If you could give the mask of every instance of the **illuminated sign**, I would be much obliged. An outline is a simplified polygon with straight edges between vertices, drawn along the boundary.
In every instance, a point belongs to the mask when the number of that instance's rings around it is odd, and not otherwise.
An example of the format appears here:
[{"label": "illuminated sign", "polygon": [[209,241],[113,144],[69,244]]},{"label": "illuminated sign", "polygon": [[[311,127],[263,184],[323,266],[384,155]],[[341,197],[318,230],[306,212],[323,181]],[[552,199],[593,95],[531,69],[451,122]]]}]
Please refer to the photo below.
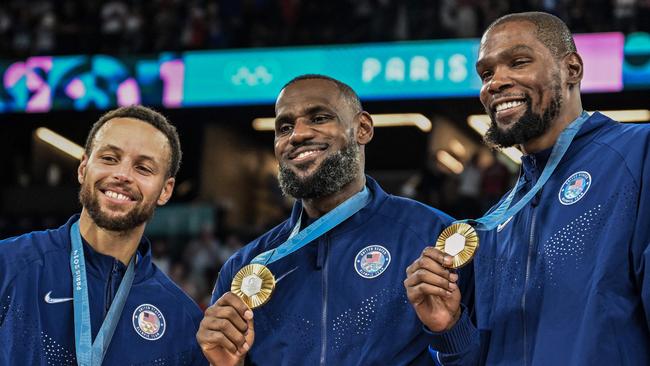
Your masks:
[{"label": "illuminated sign", "polygon": [[628,35],[625,45],[624,70],[624,84],[626,89],[646,89],[650,87],[650,34],[643,32],[636,32]]},{"label": "illuminated sign", "polygon": [[[214,51],[191,51],[180,53],[165,53],[153,57],[119,58],[104,55],[86,56],[40,56],[21,61],[0,63],[2,82],[0,89],[0,112],[45,112],[56,109],[81,110],[91,108],[106,109],[121,105],[138,103],[169,108],[273,103],[282,86],[290,79],[301,74],[314,73],[328,75],[348,83],[365,100],[421,99],[472,96],[477,96],[482,84],[474,70],[479,44],[478,39],[432,41],[321,47],[307,47]],[[575,35],[576,44],[585,64],[585,75],[582,85],[583,92],[610,92],[623,90],[623,56],[624,36],[619,33]]]}]

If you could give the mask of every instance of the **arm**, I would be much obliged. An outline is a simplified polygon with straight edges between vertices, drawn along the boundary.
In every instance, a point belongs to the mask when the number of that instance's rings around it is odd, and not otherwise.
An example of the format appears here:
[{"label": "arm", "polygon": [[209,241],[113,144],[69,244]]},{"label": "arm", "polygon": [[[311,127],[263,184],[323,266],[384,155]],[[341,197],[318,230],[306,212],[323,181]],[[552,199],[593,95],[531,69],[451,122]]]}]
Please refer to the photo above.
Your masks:
[{"label": "arm", "polygon": [[[451,257],[429,246],[414,263],[407,268],[407,278],[404,283],[407,291],[407,296],[428,332],[435,336],[429,350],[436,364],[453,365],[474,365],[479,363],[480,351],[480,344],[478,332],[470,319],[467,309],[461,305],[461,291],[458,274],[452,272],[447,268],[451,263]],[[466,295],[473,293],[471,284],[471,276],[467,276],[469,281],[463,281],[463,287],[467,287]]]}]

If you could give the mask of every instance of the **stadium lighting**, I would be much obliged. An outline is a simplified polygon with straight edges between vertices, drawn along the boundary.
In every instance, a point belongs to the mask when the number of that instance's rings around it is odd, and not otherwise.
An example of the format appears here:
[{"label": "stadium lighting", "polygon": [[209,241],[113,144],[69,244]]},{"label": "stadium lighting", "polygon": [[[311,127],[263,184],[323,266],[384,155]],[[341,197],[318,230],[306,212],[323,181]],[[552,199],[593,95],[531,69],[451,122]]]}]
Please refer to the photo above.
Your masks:
[{"label": "stadium lighting", "polygon": [[[422,114],[414,113],[409,113],[405,114],[371,114],[375,127],[383,127],[414,126],[425,132],[429,132],[432,128],[432,124],[430,120]],[[258,131],[273,131],[275,127],[275,118],[255,118],[252,123],[253,128]]]},{"label": "stadium lighting", "polygon": [[444,150],[440,150],[436,153],[436,157],[439,162],[446,167],[456,174],[460,174],[464,169],[463,164],[451,155],[451,154]]},{"label": "stadium lighting", "polygon": [[63,152],[80,161],[85,150],[81,146],[71,141],[49,129],[44,127],[40,127],[35,132],[37,137],[41,140],[49,144]]},{"label": "stadium lighting", "polygon": [[[639,109],[637,110],[619,110],[601,111],[599,112],[615,120],[622,122],[645,122],[650,121],[650,110]],[[467,122],[469,126],[482,136],[484,136],[489,127],[491,122],[489,116],[482,114],[484,115],[468,115]],[[501,149],[501,152],[514,162],[520,164],[521,155],[523,155],[519,149],[512,147],[504,149]]]}]

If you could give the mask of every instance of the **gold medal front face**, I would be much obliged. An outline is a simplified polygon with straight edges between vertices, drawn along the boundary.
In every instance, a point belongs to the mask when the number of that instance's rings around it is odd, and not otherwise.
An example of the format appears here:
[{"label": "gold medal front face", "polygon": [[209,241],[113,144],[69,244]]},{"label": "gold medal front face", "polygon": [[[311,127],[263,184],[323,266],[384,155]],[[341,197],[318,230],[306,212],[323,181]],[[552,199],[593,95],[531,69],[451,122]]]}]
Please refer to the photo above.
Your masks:
[{"label": "gold medal front face", "polygon": [[250,264],[243,267],[234,277],[231,284],[231,291],[242,299],[249,308],[253,309],[263,305],[270,299],[275,286],[275,279],[272,273],[266,266],[259,264]]},{"label": "gold medal front face", "polygon": [[465,265],[471,261],[479,245],[479,241],[478,236],[475,230],[471,225],[464,223],[455,223],[444,230],[440,235],[436,243],[435,248],[452,256],[453,260],[451,268],[459,268]]}]

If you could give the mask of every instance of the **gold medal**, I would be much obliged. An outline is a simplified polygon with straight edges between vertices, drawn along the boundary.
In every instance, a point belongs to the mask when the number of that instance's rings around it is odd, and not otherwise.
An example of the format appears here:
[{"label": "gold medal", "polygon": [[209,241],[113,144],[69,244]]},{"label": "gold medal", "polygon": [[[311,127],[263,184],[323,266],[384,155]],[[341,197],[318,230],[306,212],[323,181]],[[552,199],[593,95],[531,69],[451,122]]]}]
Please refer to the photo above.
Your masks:
[{"label": "gold medal", "polygon": [[442,232],[437,240],[435,248],[453,257],[451,268],[459,268],[465,265],[471,261],[479,245],[479,238],[474,228],[470,225],[466,223],[455,223],[448,227]]},{"label": "gold medal", "polygon": [[232,280],[231,287],[231,291],[242,299],[249,308],[253,309],[263,305],[270,299],[275,286],[275,279],[272,273],[266,266],[259,264],[248,264],[239,270]]}]

